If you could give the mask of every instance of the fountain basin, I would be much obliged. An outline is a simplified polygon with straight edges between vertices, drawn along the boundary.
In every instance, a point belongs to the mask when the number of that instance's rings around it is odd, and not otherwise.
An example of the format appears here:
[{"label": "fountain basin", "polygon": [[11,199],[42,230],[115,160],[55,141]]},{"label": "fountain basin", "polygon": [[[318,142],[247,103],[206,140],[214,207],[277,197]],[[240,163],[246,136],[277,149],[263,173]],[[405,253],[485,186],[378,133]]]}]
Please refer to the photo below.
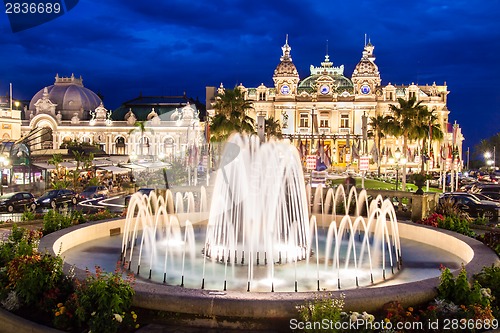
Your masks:
[{"label": "fountain basin", "polygon": [[[235,328],[287,330],[289,320],[297,317],[296,306],[302,304],[307,300],[317,298],[318,292],[246,292],[190,289],[177,286],[170,286],[159,283],[147,283],[139,279],[134,287],[136,293],[134,300],[134,305],[141,308],[169,312],[186,315],[191,325],[199,325],[207,327],[231,327]],[[413,282],[334,291],[323,291],[319,292],[334,295],[345,294],[345,310],[374,312],[390,301],[399,301],[404,306],[416,305],[430,301],[436,296],[436,288],[439,283],[439,277],[432,277]],[[485,266],[500,263],[496,254],[480,242],[456,233],[399,221],[398,225],[401,238],[427,244],[453,253],[459,257],[465,265],[469,275],[477,273]],[[124,229],[124,218],[102,222],[94,222],[65,229],[46,236],[41,241],[39,247],[40,251],[47,251],[53,255],[60,253],[63,258],[64,253],[74,247],[96,239],[108,237]],[[78,278],[85,278],[85,267],[76,266],[75,273]],[[65,262],[65,269],[69,270],[73,263]],[[203,220],[203,216],[198,217]]]}]

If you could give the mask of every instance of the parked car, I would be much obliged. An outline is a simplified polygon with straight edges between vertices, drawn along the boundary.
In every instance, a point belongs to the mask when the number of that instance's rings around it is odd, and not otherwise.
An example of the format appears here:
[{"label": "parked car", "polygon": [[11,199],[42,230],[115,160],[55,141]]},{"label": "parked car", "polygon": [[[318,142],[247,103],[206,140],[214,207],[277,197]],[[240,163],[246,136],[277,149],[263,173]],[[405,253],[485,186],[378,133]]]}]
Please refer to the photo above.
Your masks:
[{"label": "parked car", "polygon": [[485,192],[474,193],[477,194],[475,195],[480,194],[488,198],[491,200],[495,201],[500,202],[500,192]]},{"label": "parked car", "polygon": [[109,191],[107,187],[105,186],[99,185],[97,186],[89,186],[84,189],[77,197],[81,200],[86,200],[100,198],[107,198]]},{"label": "parked car", "polygon": [[487,184],[489,185],[482,184],[477,187],[477,191],[482,192],[496,192],[500,193],[500,185],[493,185]]},{"label": "parked car", "polygon": [[50,190],[36,200],[36,205],[39,207],[46,207],[55,208],[62,205],[67,204],[71,204],[76,205],[77,201],[77,195],[75,191],[68,189],[53,189],[55,190]]},{"label": "parked car", "polygon": [[15,193],[10,193],[0,196],[0,211],[14,212],[15,211],[35,210],[36,208],[35,198],[32,193],[26,192],[13,192]]},{"label": "parked car", "polygon": [[498,221],[500,214],[500,204],[492,201],[482,200],[484,201],[479,200],[473,196],[473,194],[461,192],[456,192],[452,193],[446,193],[441,196],[439,200],[441,202],[448,199],[455,203],[459,209],[468,213],[472,217],[484,217],[493,222]]},{"label": "parked car", "polygon": [[[153,188],[141,188],[135,193],[139,193],[145,195],[149,195],[150,193],[151,192],[156,190]],[[125,206],[128,206],[129,203],[132,195],[127,195],[125,198]]]}]

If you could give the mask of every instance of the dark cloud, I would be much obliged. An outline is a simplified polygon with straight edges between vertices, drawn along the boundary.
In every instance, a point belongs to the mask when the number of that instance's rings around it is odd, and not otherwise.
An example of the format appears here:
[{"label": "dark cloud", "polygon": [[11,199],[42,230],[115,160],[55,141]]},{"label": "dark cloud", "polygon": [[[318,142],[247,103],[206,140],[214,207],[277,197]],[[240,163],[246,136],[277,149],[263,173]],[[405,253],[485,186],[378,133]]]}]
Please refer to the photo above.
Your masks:
[{"label": "dark cloud", "polygon": [[103,1],[82,1],[72,10],[54,21],[16,34],[11,33],[6,16],[0,17],[0,42],[3,49],[0,70],[0,93],[7,92],[9,81],[14,84],[16,96],[28,99],[44,86],[52,84],[55,75],[83,75],[85,86],[104,94],[106,107],[115,108],[122,102],[143,94],[186,94],[203,100],[205,86],[223,84],[230,88],[242,82],[245,86],[272,85],[272,75],[281,55],[281,48],[288,33],[294,62],[302,78],[307,76],[311,64],[319,66],[327,51],[335,65],[345,65],[345,73],[349,76],[360,58],[366,34],[373,44],[383,83],[447,83],[450,89],[449,104],[453,119],[461,123],[467,140],[465,144],[471,146],[482,138],[498,133],[498,97],[487,91],[495,91],[496,77],[500,67],[496,59],[499,52],[500,22],[497,18],[499,0],[486,1],[478,5],[469,1],[425,0],[417,2],[385,1],[383,5],[371,0],[360,0],[353,2],[257,1],[252,2],[237,0],[203,1],[195,0],[187,2],[180,0],[158,1],[113,0]]}]

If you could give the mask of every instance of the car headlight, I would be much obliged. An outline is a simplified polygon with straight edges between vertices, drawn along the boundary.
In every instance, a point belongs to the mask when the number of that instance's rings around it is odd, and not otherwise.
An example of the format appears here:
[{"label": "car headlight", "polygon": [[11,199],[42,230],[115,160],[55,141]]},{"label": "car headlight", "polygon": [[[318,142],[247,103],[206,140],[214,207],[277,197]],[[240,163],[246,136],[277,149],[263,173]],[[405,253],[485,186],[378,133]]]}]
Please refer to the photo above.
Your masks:
[{"label": "car headlight", "polygon": [[43,203],[49,203],[50,202],[50,198],[45,198],[47,199],[44,199],[40,202]]}]

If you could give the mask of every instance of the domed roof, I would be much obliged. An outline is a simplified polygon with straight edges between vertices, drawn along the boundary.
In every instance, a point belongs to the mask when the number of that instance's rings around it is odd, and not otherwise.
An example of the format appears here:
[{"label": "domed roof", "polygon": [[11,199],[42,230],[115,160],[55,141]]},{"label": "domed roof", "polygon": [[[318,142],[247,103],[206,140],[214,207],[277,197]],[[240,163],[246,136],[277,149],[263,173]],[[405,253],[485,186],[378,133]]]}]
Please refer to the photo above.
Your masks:
[{"label": "domed roof", "polygon": [[350,79],[342,75],[321,74],[315,74],[307,77],[299,83],[299,88],[312,88],[316,89],[316,82],[321,76],[326,75],[330,76],[333,80],[335,86],[339,88],[346,88],[353,87],[353,84]]},{"label": "domed roof", "polygon": [[378,72],[378,67],[371,61],[367,58],[362,58],[359,63],[355,66],[354,74],[360,75],[367,74],[372,74]]},{"label": "domed roof", "polygon": [[280,58],[280,62],[277,66],[274,72],[274,77],[281,76],[281,77],[288,76],[294,76],[298,77],[298,72],[295,66],[292,61],[292,59],[290,55],[291,48],[288,44],[288,36],[287,36],[285,44],[282,48],[283,55]]},{"label": "domed roof", "polygon": [[[102,104],[101,99],[94,92],[89,89],[84,87],[82,82],[82,78],[75,78],[73,74],[70,78],[64,77],[59,77],[57,74],[54,85],[49,86],[42,89],[35,94],[31,100],[29,108],[31,110],[35,110],[37,109],[35,104],[40,100],[45,98],[57,106],[55,108],[56,113],[61,113],[63,120],[70,120],[74,113],[78,113],[81,120],[89,120],[83,118],[88,118],[89,111],[94,110]],[[37,110],[40,114],[44,110]]]},{"label": "domed roof", "polygon": [[290,61],[283,61],[279,63],[274,72],[275,76],[294,76],[298,75],[298,72],[294,64]]}]

